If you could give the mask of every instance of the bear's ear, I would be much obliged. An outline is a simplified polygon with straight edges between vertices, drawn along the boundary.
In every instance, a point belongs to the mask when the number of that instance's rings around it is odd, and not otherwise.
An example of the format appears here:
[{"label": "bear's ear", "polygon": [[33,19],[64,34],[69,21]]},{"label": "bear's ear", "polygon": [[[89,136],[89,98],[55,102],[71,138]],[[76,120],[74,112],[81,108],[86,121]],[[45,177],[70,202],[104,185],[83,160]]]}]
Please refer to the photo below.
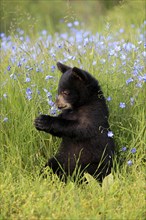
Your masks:
[{"label": "bear's ear", "polygon": [[86,72],[76,67],[73,67],[72,71],[73,75],[81,81],[86,81],[87,79]]},{"label": "bear's ear", "polygon": [[63,73],[64,73],[68,70],[72,68],[59,62],[57,62],[57,66],[59,70]]}]

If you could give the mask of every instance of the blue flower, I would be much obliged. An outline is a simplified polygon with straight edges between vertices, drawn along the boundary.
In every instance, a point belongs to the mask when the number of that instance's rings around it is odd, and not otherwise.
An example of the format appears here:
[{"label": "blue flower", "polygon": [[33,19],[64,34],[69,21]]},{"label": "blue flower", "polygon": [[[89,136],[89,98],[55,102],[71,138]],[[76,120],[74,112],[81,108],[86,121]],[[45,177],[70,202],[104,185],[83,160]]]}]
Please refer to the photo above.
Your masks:
[{"label": "blue flower", "polygon": [[18,62],[17,66],[20,67],[22,66],[22,63],[20,62]]},{"label": "blue flower", "polygon": [[135,45],[129,42],[128,43],[124,43],[123,46],[124,49],[129,52],[130,51],[133,49],[135,49]]},{"label": "blue flower", "polygon": [[116,46],[115,48],[115,52],[116,50],[117,52],[121,50],[121,47],[120,46]]},{"label": "blue flower", "polygon": [[29,71],[33,70],[33,67],[31,67],[27,70]]},{"label": "blue flower", "polygon": [[136,87],[141,88],[142,88],[142,84],[141,83],[137,83],[136,86]]},{"label": "blue flower", "polygon": [[7,98],[8,97],[6,93],[4,93],[3,96],[5,98]]},{"label": "blue flower", "polygon": [[31,101],[32,97],[31,95],[27,95],[26,97],[29,101],[30,99]]},{"label": "blue flower", "polygon": [[122,27],[119,31],[120,33],[124,33],[124,29]]},{"label": "blue flower", "polygon": [[60,49],[64,47],[60,44],[61,45],[58,45],[59,50]]},{"label": "blue flower", "polygon": [[129,161],[128,159],[127,164],[129,166],[133,165],[133,163],[130,159]]},{"label": "blue flower", "polygon": [[124,146],[123,148],[122,146],[122,150],[124,153],[127,149],[128,148]]},{"label": "blue flower", "polygon": [[41,64],[42,66],[45,62],[43,59],[41,62]]},{"label": "blue flower", "polygon": [[30,82],[32,80],[28,77],[26,77],[25,82]]},{"label": "blue flower", "polygon": [[26,64],[25,68],[28,69],[31,67],[27,65]]},{"label": "blue flower", "polygon": [[130,79],[126,80],[126,84],[128,85],[129,83],[133,82],[133,78],[128,78]]},{"label": "blue flower", "polygon": [[33,94],[32,93],[32,92],[31,88],[27,88],[26,90],[26,94],[29,95]]},{"label": "blue flower", "polygon": [[48,103],[51,107],[54,106],[54,102],[52,100],[48,100]]},{"label": "blue flower", "polygon": [[131,153],[134,153],[132,154],[136,153],[136,148],[132,148],[131,151]]},{"label": "blue flower", "polygon": [[37,72],[43,72],[43,69],[42,68],[38,68],[37,66],[36,71]]},{"label": "blue flower", "polygon": [[120,60],[125,60],[126,59],[126,55],[122,54],[120,58],[122,59]]},{"label": "blue flower", "polygon": [[72,23],[70,21],[67,25],[68,27],[72,27]]},{"label": "blue flower", "polygon": [[114,135],[112,131],[108,131],[108,137],[113,137]]},{"label": "blue flower", "polygon": [[54,106],[52,106],[50,110],[50,114],[52,115],[56,115],[57,111],[57,108]]},{"label": "blue flower", "polygon": [[107,101],[111,101],[113,99],[110,97],[111,96],[107,97]]},{"label": "blue flower", "polygon": [[0,37],[3,38],[5,37],[5,33],[0,33]]},{"label": "blue flower", "polygon": [[54,71],[56,68],[57,67],[53,65],[52,67],[51,65],[51,71],[54,72]]},{"label": "blue flower", "polygon": [[137,76],[139,81],[142,81],[143,79],[143,77],[141,76]]},{"label": "blue flower", "polygon": [[51,98],[52,96],[53,95],[49,92],[46,93],[46,94],[48,98]]},{"label": "blue flower", "polygon": [[97,64],[96,63],[98,62],[94,61],[92,63],[93,66]]},{"label": "blue flower", "polygon": [[138,75],[138,70],[136,69],[134,69],[132,73],[135,77],[136,76]]},{"label": "blue flower", "polygon": [[10,64],[7,68],[7,69],[9,72],[11,68]]},{"label": "blue flower", "polygon": [[79,21],[74,21],[74,25],[77,26],[79,26]]},{"label": "blue flower", "polygon": [[126,106],[127,105],[123,102],[120,102],[119,108],[120,107],[121,108],[125,108]]},{"label": "blue flower", "polygon": [[43,36],[47,35],[47,30],[43,30],[42,33],[42,35],[45,35]]},{"label": "blue flower", "polygon": [[146,52],[145,50],[142,54],[145,58],[146,56]]},{"label": "blue flower", "polygon": [[27,88],[26,91],[26,98],[29,100],[33,99],[32,98],[32,90],[29,88]]},{"label": "blue flower", "polygon": [[8,121],[8,117],[5,117],[3,120],[3,122],[7,122]]},{"label": "blue flower", "polygon": [[146,73],[142,78],[143,81],[146,82]]},{"label": "blue flower", "polygon": [[110,50],[109,53],[110,56],[112,56],[116,53],[115,52],[114,50]]},{"label": "blue flower", "polygon": [[24,67],[29,71],[33,70],[33,67],[31,67],[27,65]]},{"label": "blue flower", "polygon": [[45,80],[49,80],[49,79],[53,78],[53,76],[47,75],[45,78]]}]

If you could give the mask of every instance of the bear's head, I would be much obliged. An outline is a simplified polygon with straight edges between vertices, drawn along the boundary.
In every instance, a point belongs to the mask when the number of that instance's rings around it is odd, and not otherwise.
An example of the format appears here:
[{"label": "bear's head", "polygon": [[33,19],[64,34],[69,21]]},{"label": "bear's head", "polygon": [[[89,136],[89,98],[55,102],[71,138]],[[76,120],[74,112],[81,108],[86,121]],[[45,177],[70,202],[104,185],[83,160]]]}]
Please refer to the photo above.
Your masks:
[{"label": "bear's head", "polygon": [[92,76],[87,72],[83,70],[76,67],[71,68],[71,67],[65,65],[59,62],[57,64],[58,69],[62,72],[62,75],[59,82],[58,91],[58,96],[56,101],[56,105],[62,110],[67,109],[72,109],[77,108],[88,103],[97,99],[99,95],[103,95],[98,84],[98,81]]}]

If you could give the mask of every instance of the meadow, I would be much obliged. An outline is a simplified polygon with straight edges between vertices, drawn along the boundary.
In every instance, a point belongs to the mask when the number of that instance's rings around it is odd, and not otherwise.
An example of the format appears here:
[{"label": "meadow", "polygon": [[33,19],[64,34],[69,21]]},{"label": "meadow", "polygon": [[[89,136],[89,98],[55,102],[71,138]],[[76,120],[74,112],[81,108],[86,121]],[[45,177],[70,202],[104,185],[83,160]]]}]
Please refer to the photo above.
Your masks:
[{"label": "meadow", "polygon": [[[146,51],[145,33],[146,27],[146,21],[143,16],[134,17],[129,15],[129,19],[123,15],[129,10],[124,5],[125,9],[121,8],[113,9],[105,23],[99,31],[93,30],[85,26],[83,22],[76,19],[61,24],[63,27],[62,31],[55,32],[51,27],[51,34],[47,28],[30,35],[26,30],[19,27],[7,34],[3,32],[0,35],[1,49],[1,77],[0,83],[1,87],[0,106],[1,111],[0,164],[0,220],[19,219],[46,220],[50,219],[67,220],[91,219],[102,220],[144,220],[146,212],[145,195],[145,158],[146,136],[145,122],[146,106],[145,102],[146,92],[146,75],[145,71]],[[110,122],[116,145],[116,156],[112,173],[104,181],[102,187],[90,176],[86,174],[89,183],[78,186],[68,178],[67,184],[60,182],[56,175],[52,175],[43,180],[39,175],[40,170],[48,158],[56,153],[60,140],[42,132],[38,132],[34,127],[33,122],[36,116],[41,113],[54,115],[58,114],[58,110],[54,104],[57,93],[57,87],[60,76],[60,72],[56,69],[56,62],[60,61],[70,66],[76,66],[87,70],[97,78],[101,86],[107,101],[110,113]],[[123,18],[123,23],[119,18],[117,22],[115,16]]]}]

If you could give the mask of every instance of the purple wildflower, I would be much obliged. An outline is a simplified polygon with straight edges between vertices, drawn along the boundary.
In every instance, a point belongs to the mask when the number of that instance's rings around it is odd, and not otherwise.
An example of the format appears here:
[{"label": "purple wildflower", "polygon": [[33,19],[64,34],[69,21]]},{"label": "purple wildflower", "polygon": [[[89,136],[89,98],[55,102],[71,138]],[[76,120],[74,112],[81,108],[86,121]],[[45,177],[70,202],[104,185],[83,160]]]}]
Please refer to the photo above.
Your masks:
[{"label": "purple wildflower", "polygon": [[122,27],[119,31],[120,33],[124,33],[124,29]]},{"label": "purple wildflower", "polygon": [[66,25],[70,28],[71,26],[72,28],[72,23],[71,22]]},{"label": "purple wildflower", "polygon": [[45,62],[43,59],[41,62],[41,64],[42,66]]},{"label": "purple wildflower", "polygon": [[136,148],[132,148],[131,151],[131,153],[134,153],[132,154],[136,153]]},{"label": "purple wildflower", "polygon": [[121,47],[120,46],[116,46],[115,48],[115,52],[116,50],[117,52],[121,50]]},{"label": "purple wildflower", "polygon": [[141,88],[142,88],[142,84],[140,82],[136,84],[136,87]]},{"label": "purple wildflower", "polygon": [[146,73],[142,78],[143,81],[146,82]]},{"label": "purple wildflower", "polygon": [[50,114],[52,115],[56,115],[58,110],[57,109],[55,106],[52,106],[50,110]]},{"label": "purple wildflower", "polygon": [[124,153],[127,149],[128,148],[124,146],[123,148],[122,146],[122,150]]},{"label": "purple wildflower", "polygon": [[53,78],[53,76],[47,75],[45,78],[45,80],[49,80],[49,79]]},{"label": "purple wildflower", "polygon": [[109,53],[110,56],[112,56],[116,53],[115,52],[114,50],[110,50]]},{"label": "purple wildflower", "polygon": [[54,102],[52,100],[48,100],[48,103],[51,107],[54,106]]},{"label": "purple wildflower", "polygon": [[120,102],[119,108],[120,107],[121,108],[125,108],[126,106],[127,105],[123,102]]},{"label": "purple wildflower", "polygon": [[54,72],[56,68],[57,67],[53,65],[52,67],[51,65],[51,71]]},{"label": "purple wildflower", "polygon": [[133,164],[134,163],[130,160],[128,160],[127,163],[128,166],[132,166]]},{"label": "purple wildflower", "polygon": [[49,92],[46,93],[46,94],[48,98],[51,98],[52,96],[53,95]]},{"label": "purple wildflower", "polygon": [[26,77],[25,82],[30,82],[32,80],[28,77]]},{"label": "purple wildflower", "polygon": [[74,21],[74,25],[77,26],[79,25],[79,21]]},{"label": "purple wildflower", "polygon": [[27,88],[26,90],[26,94],[29,95],[33,94],[32,93],[32,92],[31,88]]},{"label": "purple wildflower", "polygon": [[47,30],[43,30],[42,33],[42,35],[45,35],[43,36],[47,35]]},{"label": "purple wildflower", "polygon": [[27,88],[26,91],[26,98],[29,100],[33,99],[32,98],[32,90],[29,88]]},{"label": "purple wildflower", "polygon": [[4,93],[3,96],[5,98],[7,98],[8,97],[6,93]]},{"label": "purple wildflower", "polygon": [[133,82],[133,78],[128,78],[130,79],[126,80],[126,84],[128,85],[129,83]]},{"label": "purple wildflower", "polygon": [[95,61],[94,60],[92,64],[93,66],[96,65],[97,62]]},{"label": "purple wildflower", "polygon": [[22,66],[22,63],[20,62],[18,62],[17,66],[20,67]]},{"label": "purple wildflower", "polygon": [[112,131],[108,131],[108,137],[113,137],[114,135]]},{"label": "purple wildflower", "polygon": [[111,96],[107,97],[107,101],[111,101],[113,99],[110,97]]},{"label": "purple wildflower", "polygon": [[8,121],[8,117],[5,117],[3,120],[3,122],[7,122]]},{"label": "purple wildflower", "polygon": [[11,68],[10,64],[7,68],[7,69],[9,72]]},{"label": "purple wildflower", "polygon": [[145,57],[146,57],[146,51],[143,51],[142,55]]}]

